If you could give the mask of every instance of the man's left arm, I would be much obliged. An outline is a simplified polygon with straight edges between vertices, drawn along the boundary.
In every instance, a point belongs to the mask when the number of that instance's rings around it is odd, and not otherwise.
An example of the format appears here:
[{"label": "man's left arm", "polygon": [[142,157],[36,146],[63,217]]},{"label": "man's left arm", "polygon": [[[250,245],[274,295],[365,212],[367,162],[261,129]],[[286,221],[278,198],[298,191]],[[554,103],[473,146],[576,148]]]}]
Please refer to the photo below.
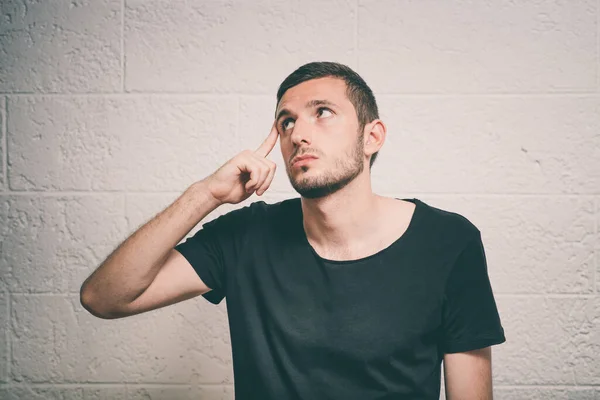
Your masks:
[{"label": "man's left arm", "polygon": [[506,341],[488,274],[485,253],[480,231],[469,241],[456,260],[447,281],[443,306],[441,351],[443,358],[446,400],[492,400],[492,377],[491,346],[502,343]]},{"label": "man's left arm", "polygon": [[491,346],[483,348],[459,353],[444,354],[444,379],[446,400],[493,400],[492,378],[491,355],[492,353]]}]

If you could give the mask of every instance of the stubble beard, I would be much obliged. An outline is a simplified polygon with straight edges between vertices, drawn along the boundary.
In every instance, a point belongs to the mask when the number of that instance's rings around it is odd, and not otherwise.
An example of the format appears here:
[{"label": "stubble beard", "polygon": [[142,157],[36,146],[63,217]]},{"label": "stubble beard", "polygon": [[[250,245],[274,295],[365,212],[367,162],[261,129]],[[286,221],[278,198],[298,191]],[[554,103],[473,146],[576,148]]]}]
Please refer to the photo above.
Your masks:
[{"label": "stubble beard", "polygon": [[310,199],[321,198],[339,191],[355,179],[359,175],[363,172],[364,168],[363,153],[363,137],[364,133],[360,133],[357,141],[345,159],[339,158],[335,160],[335,168],[332,170],[326,170],[315,176],[304,176],[306,173],[311,174],[310,165],[299,167],[300,171],[295,173],[300,177],[294,177],[288,169],[288,177],[292,186],[302,197]]}]

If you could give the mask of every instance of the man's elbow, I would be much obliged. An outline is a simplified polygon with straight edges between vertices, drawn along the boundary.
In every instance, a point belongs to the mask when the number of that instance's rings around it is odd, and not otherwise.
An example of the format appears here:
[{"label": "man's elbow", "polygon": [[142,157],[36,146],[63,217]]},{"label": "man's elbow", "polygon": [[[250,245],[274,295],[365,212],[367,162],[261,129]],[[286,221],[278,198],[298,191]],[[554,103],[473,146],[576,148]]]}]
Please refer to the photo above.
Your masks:
[{"label": "man's elbow", "polygon": [[119,318],[118,314],[116,314],[107,310],[103,310],[98,304],[92,291],[83,284],[80,290],[80,303],[84,309],[94,316],[98,318],[105,319],[112,319]]}]

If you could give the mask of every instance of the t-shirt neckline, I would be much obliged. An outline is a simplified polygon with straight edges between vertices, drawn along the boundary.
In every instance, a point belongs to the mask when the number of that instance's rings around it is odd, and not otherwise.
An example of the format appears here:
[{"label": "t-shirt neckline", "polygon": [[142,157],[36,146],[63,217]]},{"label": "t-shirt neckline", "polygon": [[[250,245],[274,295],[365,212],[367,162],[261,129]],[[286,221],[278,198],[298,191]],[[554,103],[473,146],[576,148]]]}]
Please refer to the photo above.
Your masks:
[{"label": "t-shirt neckline", "polygon": [[308,240],[303,225],[302,220],[301,203],[299,212],[300,220],[300,234],[305,245],[307,245],[315,257],[322,262],[329,264],[336,264],[336,265],[361,263],[382,255],[394,247],[407,240],[408,236],[412,235],[412,234],[415,229],[416,221],[421,214],[422,202],[416,198],[396,198],[394,199],[408,201],[414,203],[415,207],[407,228],[402,235],[387,247],[371,255],[362,258],[350,260],[332,260],[321,257],[312,246]]}]

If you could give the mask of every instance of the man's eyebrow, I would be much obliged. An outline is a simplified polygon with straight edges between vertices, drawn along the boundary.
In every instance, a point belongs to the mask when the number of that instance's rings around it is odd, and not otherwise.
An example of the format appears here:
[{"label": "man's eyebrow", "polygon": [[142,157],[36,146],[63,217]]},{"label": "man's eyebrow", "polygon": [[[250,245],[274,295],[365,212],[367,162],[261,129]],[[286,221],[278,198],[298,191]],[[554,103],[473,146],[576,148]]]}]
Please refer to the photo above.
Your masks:
[{"label": "man's eyebrow", "polygon": [[[309,108],[324,105],[329,106],[338,107],[336,104],[327,100],[315,99],[316,100],[312,100],[308,101],[305,105],[305,108]],[[284,108],[280,110],[276,116],[276,121],[278,121],[281,117],[290,115],[293,114],[289,110]]]}]

